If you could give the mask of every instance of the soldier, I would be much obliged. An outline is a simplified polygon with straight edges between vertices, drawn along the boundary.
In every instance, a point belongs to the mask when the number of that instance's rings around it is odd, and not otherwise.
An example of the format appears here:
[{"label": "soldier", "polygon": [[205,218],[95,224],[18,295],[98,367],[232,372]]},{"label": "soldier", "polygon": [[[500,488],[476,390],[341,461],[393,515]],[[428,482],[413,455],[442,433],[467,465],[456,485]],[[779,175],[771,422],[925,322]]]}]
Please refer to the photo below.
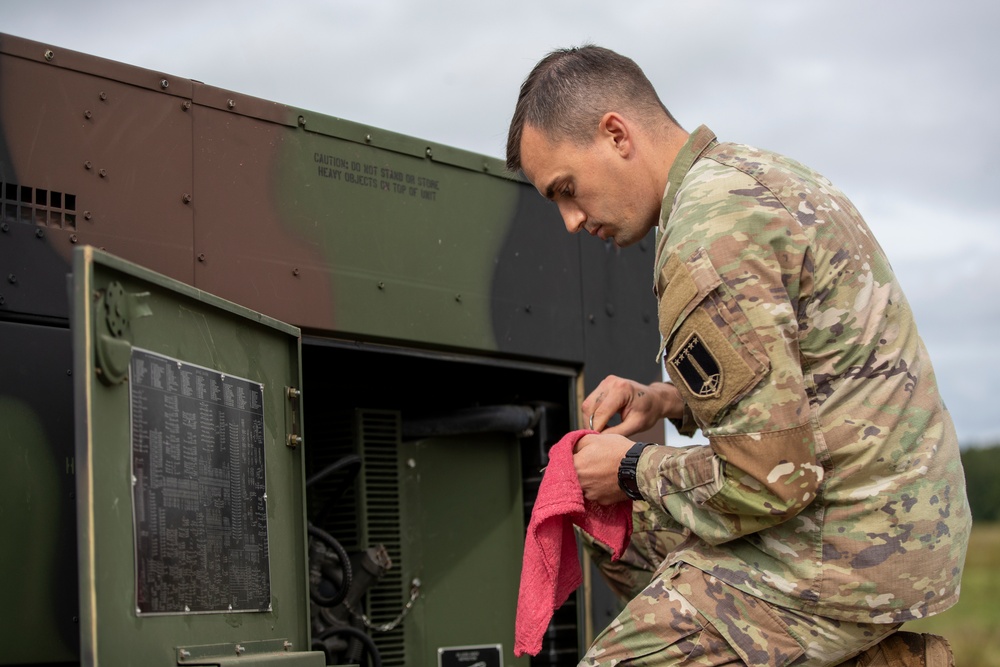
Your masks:
[{"label": "soldier", "polygon": [[[602,562],[610,584],[628,601],[623,611],[594,641],[581,665],[658,664],[836,665],[853,658],[860,664],[922,664],[935,656],[948,665],[951,653],[942,637],[896,632],[903,622],[941,612],[956,603],[971,521],[956,435],[907,301],[880,246],[851,201],[824,177],[785,156],[720,140],[704,125],[688,134],[674,119],[634,61],[601,47],[589,46],[552,51],[536,65],[521,87],[507,140],[507,164],[558,206],[568,232],[583,231],[626,247],[657,227],[653,286],[658,302],[662,360],[671,382],[646,384],[612,376],[603,380],[581,405],[593,433],[581,438],[573,459],[586,498],[606,505],[632,497],[635,529],[629,552],[617,563]],[[666,417],[688,436],[700,428],[710,444],[676,449],[628,439]]]}]

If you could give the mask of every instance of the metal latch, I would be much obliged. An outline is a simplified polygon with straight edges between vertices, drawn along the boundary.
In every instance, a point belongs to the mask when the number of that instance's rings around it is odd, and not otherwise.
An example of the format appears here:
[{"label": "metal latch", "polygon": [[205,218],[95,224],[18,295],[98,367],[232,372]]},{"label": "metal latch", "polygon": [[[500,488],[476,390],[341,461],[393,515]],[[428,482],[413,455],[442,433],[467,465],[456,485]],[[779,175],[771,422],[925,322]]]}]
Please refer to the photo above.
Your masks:
[{"label": "metal latch", "polygon": [[300,425],[301,421],[299,416],[301,408],[301,391],[297,387],[285,387],[286,399],[285,405],[286,441],[286,446],[293,449],[302,444],[302,438]]}]

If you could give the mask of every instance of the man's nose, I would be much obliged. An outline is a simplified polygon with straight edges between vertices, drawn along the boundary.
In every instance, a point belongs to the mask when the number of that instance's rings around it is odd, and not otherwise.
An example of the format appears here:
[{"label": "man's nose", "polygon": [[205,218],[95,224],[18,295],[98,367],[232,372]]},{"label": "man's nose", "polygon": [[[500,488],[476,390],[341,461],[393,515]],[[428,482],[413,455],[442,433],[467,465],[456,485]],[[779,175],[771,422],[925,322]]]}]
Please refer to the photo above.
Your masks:
[{"label": "man's nose", "polygon": [[563,218],[565,226],[568,232],[572,233],[576,233],[583,229],[587,218],[585,213],[578,207],[567,204],[560,204],[560,212]]}]

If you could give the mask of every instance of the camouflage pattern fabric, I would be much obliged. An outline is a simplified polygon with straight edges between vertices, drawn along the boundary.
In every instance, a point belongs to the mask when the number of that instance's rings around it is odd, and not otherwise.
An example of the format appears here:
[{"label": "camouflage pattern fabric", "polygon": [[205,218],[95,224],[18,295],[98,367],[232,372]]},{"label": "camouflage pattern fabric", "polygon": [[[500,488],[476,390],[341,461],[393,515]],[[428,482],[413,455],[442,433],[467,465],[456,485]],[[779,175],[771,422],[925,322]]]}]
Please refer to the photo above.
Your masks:
[{"label": "camouflage pattern fabric", "polygon": [[619,664],[669,666],[767,665],[772,667],[838,665],[894,632],[899,624],[855,623],[814,616],[793,610],[777,608],[683,562],[662,569],[597,638],[579,665],[609,667]]},{"label": "camouflage pattern fabric", "polygon": [[[694,536],[668,554],[664,567],[687,563],[745,594],[778,607],[828,619],[891,625],[941,612],[956,602],[971,522],[955,430],[940,397],[929,357],[887,258],[852,203],[824,177],[785,157],[743,145],[720,143],[704,125],[693,132],[671,169],[658,232],[655,280],[663,345],[659,354],[687,406],[683,429],[701,428],[710,445],[682,448],[646,447],[637,466],[639,488],[646,500]],[[656,601],[646,594],[633,604]]]},{"label": "camouflage pattern fabric", "polygon": [[613,561],[611,549],[578,527],[575,527],[577,538],[587,550],[593,563],[597,567],[605,581],[623,606],[649,585],[651,579],[661,566],[668,555],[679,548],[691,535],[689,531],[659,509],[643,500],[635,500],[633,504],[632,518],[633,526],[628,546],[619,559]]}]

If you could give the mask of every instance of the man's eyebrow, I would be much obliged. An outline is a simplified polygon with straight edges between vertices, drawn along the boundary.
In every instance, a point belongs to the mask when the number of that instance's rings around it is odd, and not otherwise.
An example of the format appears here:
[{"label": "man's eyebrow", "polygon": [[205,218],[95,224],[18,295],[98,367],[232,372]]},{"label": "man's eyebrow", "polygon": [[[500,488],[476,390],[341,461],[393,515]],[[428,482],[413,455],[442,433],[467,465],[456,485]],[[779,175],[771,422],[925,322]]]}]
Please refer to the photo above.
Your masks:
[{"label": "man's eyebrow", "polygon": [[542,191],[543,196],[547,199],[552,200],[555,194],[555,186],[559,181],[561,177],[557,177],[551,181],[546,185]]}]

